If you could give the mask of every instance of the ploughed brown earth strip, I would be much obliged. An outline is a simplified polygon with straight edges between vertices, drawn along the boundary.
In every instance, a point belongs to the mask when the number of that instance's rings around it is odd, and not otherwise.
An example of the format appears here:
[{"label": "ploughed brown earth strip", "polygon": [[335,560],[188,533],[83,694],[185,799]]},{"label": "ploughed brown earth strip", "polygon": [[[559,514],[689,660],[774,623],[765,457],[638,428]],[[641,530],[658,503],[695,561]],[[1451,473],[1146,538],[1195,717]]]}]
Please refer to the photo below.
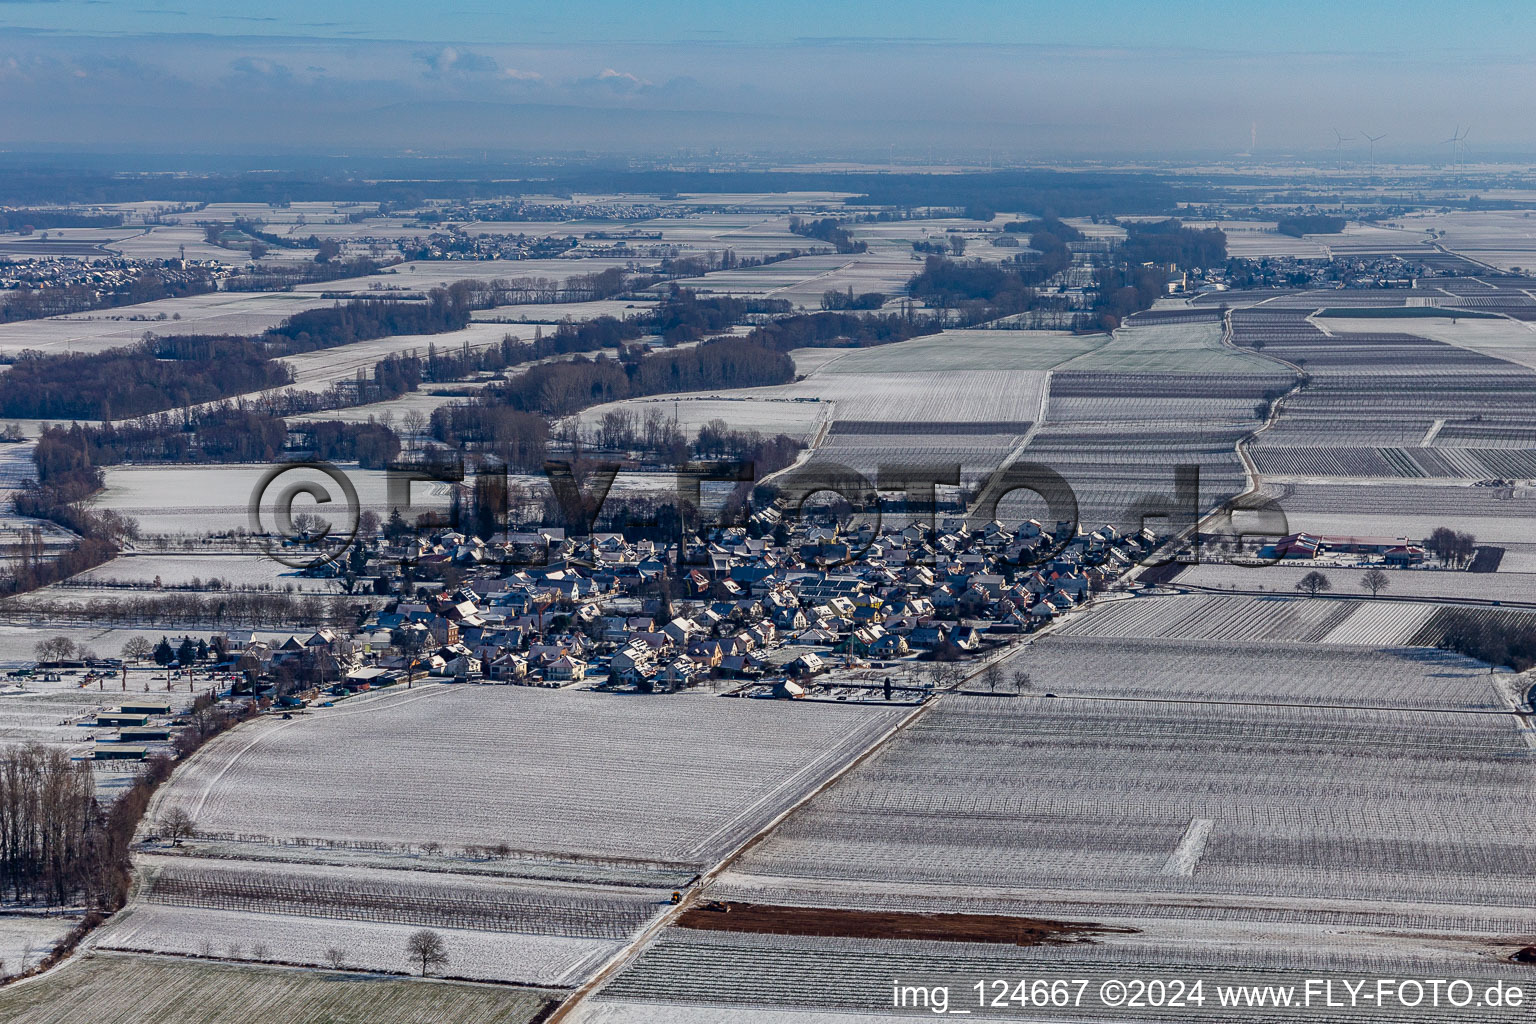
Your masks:
[{"label": "ploughed brown earth strip", "polygon": [[973,942],[1025,946],[1087,941],[1094,934],[1132,931],[1095,924],[997,915],[958,913],[925,913],[839,909],[712,901],[683,911],[676,925],[699,930],[833,937]]}]

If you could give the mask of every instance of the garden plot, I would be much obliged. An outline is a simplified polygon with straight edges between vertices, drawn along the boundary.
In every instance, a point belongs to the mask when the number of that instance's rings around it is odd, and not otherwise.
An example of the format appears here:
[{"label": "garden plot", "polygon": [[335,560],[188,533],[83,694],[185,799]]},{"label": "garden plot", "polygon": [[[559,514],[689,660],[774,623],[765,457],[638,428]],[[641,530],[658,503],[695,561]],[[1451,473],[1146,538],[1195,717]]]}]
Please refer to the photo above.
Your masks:
[{"label": "garden plot", "polygon": [[[1505,709],[1483,663],[1446,651],[1370,644],[1371,650],[1320,645],[1301,650],[1282,642],[1151,639],[1070,635],[1059,631],[1012,656],[1003,667],[1030,673],[1033,693],[1051,692],[1063,697],[1087,696],[1149,700],[1175,700],[1446,709]],[[1434,606],[1406,604],[1376,606],[1393,612],[1431,610]],[[1424,613],[1409,635],[1429,617]]]},{"label": "garden plot", "polygon": [[543,1017],[560,994],[544,990],[461,984],[205,962],[200,960],[101,953],[87,958],[77,958],[46,978],[0,991],[0,1022],[8,1024],[136,1024],[251,1024],[253,1007],[259,1007],[262,1024],[377,1024],[382,1020],[418,1024],[528,1024]]},{"label": "garden plot", "polygon": [[[505,842],[517,850],[692,863],[710,862],[757,829],[857,753],[894,722],[897,712],[879,708],[794,705],[687,695],[635,700],[579,691],[539,691],[520,688],[431,686],[351,703],[291,722],[255,722],[215,741],[180,771],[158,799],[188,808],[202,831],[406,843],[438,842],[447,845]],[[274,791],[285,794],[280,803],[262,797]]]},{"label": "garden plot", "polygon": [[[1386,569],[1387,584],[1381,593],[1387,597],[1428,599],[1450,598],[1492,601],[1536,603],[1536,574],[1503,571],[1491,574],[1433,569]],[[1204,563],[1186,568],[1178,577],[1178,584],[1218,589],[1257,590],[1292,593],[1301,577],[1319,567],[1282,563],[1269,566],[1256,567],[1214,563]],[[1352,594],[1370,597],[1370,591],[1359,582],[1367,567],[1325,566],[1320,568],[1330,580],[1333,596]]]},{"label": "garden plot", "polygon": [[[800,879],[856,884],[894,895],[928,886],[962,886],[968,895],[1084,892],[1167,893],[1169,902],[1227,908],[1229,920],[1263,921],[1262,907],[1305,912],[1313,900],[1347,900],[1359,914],[1392,914],[1415,903],[1427,929],[1463,915],[1448,903],[1483,907],[1493,916],[1529,907],[1525,878],[1507,867],[1520,858],[1536,813],[1526,796],[1536,770],[1513,716],[1509,714],[1133,701],[945,696],[935,708],[786,820],[733,867],[744,874],[778,878],[792,890]],[[1203,849],[1176,872],[1167,867],[1195,821],[1211,821]]]}]

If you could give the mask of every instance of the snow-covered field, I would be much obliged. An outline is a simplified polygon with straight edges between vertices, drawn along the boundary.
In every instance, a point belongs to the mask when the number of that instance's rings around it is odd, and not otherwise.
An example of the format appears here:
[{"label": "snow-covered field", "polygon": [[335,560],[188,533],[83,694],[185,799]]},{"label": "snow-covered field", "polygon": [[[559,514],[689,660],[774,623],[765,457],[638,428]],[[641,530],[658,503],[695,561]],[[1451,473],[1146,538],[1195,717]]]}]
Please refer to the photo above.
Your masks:
[{"label": "snow-covered field", "polygon": [[[105,471],[106,487],[93,499],[98,507],[111,508],[137,519],[143,532],[151,534],[187,533],[201,536],[215,532],[250,529],[248,505],[257,484],[270,467],[258,464],[240,465],[114,466]],[[387,514],[387,473],[380,470],[364,470],[353,464],[338,465],[356,488],[361,506]],[[293,514],[308,512],[325,517],[344,500],[337,485],[320,474],[295,471],[283,475],[274,486],[280,490],[297,480],[313,480],[325,486],[334,504],[318,505],[302,497],[294,503]],[[414,484],[411,489],[412,505],[419,511],[447,507],[450,499],[445,484]],[[272,510],[263,505],[263,521],[270,529]],[[276,500],[271,490],[266,501]]]},{"label": "snow-covered field", "polygon": [[[505,842],[515,849],[663,861],[708,862],[757,829],[892,725],[896,712],[865,707],[801,706],[685,694],[636,699],[578,691],[545,691],[520,688],[428,686],[348,703],[288,722],[260,721],[216,740],[183,768],[158,799],[187,807],[203,831],[456,845]],[[281,803],[261,798],[274,790],[285,793]]]},{"label": "snow-covered field", "polygon": [[289,293],[221,292],[161,300],[125,307],[0,325],[0,353],[15,353],[28,348],[52,354],[66,351],[93,352],[136,344],[147,331],[158,335],[183,334],[253,334],[269,329],[295,313],[333,303],[315,293],[293,292]]},{"label": "snow-covered field", "polygon": [[234,586],[265,586],[280,590],[291,588],[300,591],[329,593],[337,591],[335,581],[306,577],[262,554],[229,554],[128,553],[71,578],[69,587],[49,587],[45,592],[58,597],[83,597],[76,584],[126,583],[139,585],[151,584],[157,579],[165,586],[183,586],[199,582],[205,586],[215,581]]},{"label": "snow-covered field", "polygon": [[[236,960],[329,966],[328,950],[342,949],[345,966],[351,970],[412,971],[405,944],[418,925],[140,904],[120,913],[95,941],[100,949],[207,956]],[[553,936],[538,936],[438,927],[450,959],[443,972],[462,978],[555,986],[572,984],[597,962],[617,949],[618,942]]]},{"label": "snow-covered field", "polygon": [[77,918],[66,916],[29,916],[5,914],[0,916],[0,976],[17,974],[37,964],[70,930],[78,922]]},{"label": "snow-covered field", "polygon": [[9,987],[0,992],[0,1021],[4,1024],[212,1024],[250,1024],[256,1012],[261,1020],[289,1024],[378,1024],[384,1020],[418,1024],[527,1024],[543,1016],[558,993],[534,989],[411,980],[406,978],[229,964],[194,959],[102,953],[74,960],[39,981]]},{"label": "snow-covered field", "polygon": [[1104,342],[1055,332],[985,331],[950,331],[895,344],[860,349],[796,350],[796,366],[805,379],[784,385],[672,396],[654,400],[634,400],[595,407],[581,414],[583,423],[593,425],[609,410],[620,406],[641,416],[656,407],[692,430],[716,417],[736,428],[812,437],[823,419],[948,424],[998,423],[1026,424],[1039,420],[1049,368]]},{"label": "snow-covered field", "polygon": [[1389,321],[1390,326],[1384,326],[1381,319],[1366,317],[1317,317],[1313,320],[1331,333],[1347,335],[1351,333],[1379,333],[1386,330],[1411,334],[1452,345],[1536,369],[1536,326],[1526,322],[1507,319],[1424,317]]},{"label": "snow-covered field", "polygon": [[1058,366],[1060,370],[1124,373],[1185,373],[1274,374],[1278,368],[1276,362],[1222,345],[1223,328],[1220,323],[1182,323],[1176,324],[1136,326],[1119,328],[1108,343]]},{"label": "snow-covered field", "polygon": [[[1484,664],[1444,650],[1362,645],[1352,647],[1314,645],[1302,649],[1280,642],[1155,639],[1066,635],[1060,631],[1024,649],[1004,663],[1005,672],[1028,671],[1034,695],[1051,692],[1061,696],[1297,704],[1313,706],[1339,705],[1455,709],[1507,709]],[[1396,605],[1408,609],[1425,606]]]},{"label": "snow-covered field", "polygon": [[[962,888],[967,896],[1133,893],[1132,904],[1159,893],[1171,905],[1202,905],[1235,922],[1271,920],[1260,908],[1289,908],[1300,922],[1332,900],[1385,925],[1429,929],[1478,916],[1529,915],[1524,877],[1508,870],[1536,816],[1525,795],[1534,775],[1528,744],[1514,715],[1468,709],[1433,711],[1283,706],[1258,699],[1238,704],[1094,698],[945,697],[940,704],[795,814],[733,867],[743,874],[778,878],[791,890],[802,879],[900,897]],[[1184,694],[1221,696],[1232,665],[1184,660]],[[1280,651],[1253,653],[1278,660],[1276,675],[1289,663]],[[1484,923],[1471,929],[1497,935],[1502,923]],[[1057,652],[1059,666],[1074,657],[1070,646]]]},{"label": "snow-covered field", "polygon": [[[1522,572],[1473,573],[1435,569],[1386,570],[1388,584],[1381,592],[1383,596],[1425,598],[1461,598],[1474,600],[1536,603],[1536,573]],[[1293,594],[1296,583],[1309,571],[1322,571],[1332,584],[1332,595],[1368,595],[1370,591],[1359,582],[1367,569],[1360,567],[1320,568],[1281,563],[1271,566],[1249,567],[1214,562],[1188,567],[1177,578],[1179,584],[1221,589],[1262,590]]]},{"label": "snow-covered field", "polygon": [[[1034,675],[1033,697],[944,697],[925,716],[795,814],[710,886],[713,898],[914,912],[969,911],[1095,922],[1127,930],[1083,943],[1016,950],[969,944],[745,935],[673,928],[610,980],[576,1018],[587,1024],[710,1020],[871,1024],[890,1011],[891,979],[945,982],[967,999],[976,980],[998,976],[1103,978],[1194,973],[1209,979],[1291,983],[1323,972],[1534,977],[1533,969],[1502,961],[1536,926],[1520,877],[1504,868],[1535,816],[1521,795],[1533,779],[1527,741],[1482,666],[1441,652],[1066,638],[1041,639],[1011,662]],[[1399,1021],[1425,1019],[1406,1008]],[[1076,1019],[1109,1019],[1093,1010]]]},{"label": "snow-covered field", "polygon": [[1215,641],[1276,641],[1311,644],[1397,645],[1407,643],[1438,607],[1432,603],[1382,602],[1301,597],[1288,590],[1284,596],[1246,596],[1203,594],[1143,597],[1107,604],[1086,615],[1072,617],[1060,630],[1061,635],[1158,639],[1195,639]]}]

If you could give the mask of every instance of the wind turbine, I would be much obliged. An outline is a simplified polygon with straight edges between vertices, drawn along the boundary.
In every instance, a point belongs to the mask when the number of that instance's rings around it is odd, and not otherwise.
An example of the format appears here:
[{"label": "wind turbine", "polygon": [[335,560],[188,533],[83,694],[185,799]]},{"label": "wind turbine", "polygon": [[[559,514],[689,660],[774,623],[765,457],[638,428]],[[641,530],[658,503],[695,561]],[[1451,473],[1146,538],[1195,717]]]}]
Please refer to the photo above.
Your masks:
[{"label": "wind turbine", "polygon": [[1458,124],[1451,138],[1442,140],[1442,144],[1449,144],[1452,148],[1453,162],[1457,156],[1464,154],[1466,137],[1470,130],[1470,126],[1464,129]]},{"label": "wind turbine", "polygon": [[1345,141],[1353,141],[1354,136],[1346,136],[1337,128],[1332,129],[1336,137],[1336,150],[1341,150],[1342,146]]},{"label": "wind turbine", "polygon": [[1369,159],[1374,161],[1374,145],[1378,142],[1387,137],[1386,133],[1373,137],[1363,131],[1359,134],[1369,142]]}]

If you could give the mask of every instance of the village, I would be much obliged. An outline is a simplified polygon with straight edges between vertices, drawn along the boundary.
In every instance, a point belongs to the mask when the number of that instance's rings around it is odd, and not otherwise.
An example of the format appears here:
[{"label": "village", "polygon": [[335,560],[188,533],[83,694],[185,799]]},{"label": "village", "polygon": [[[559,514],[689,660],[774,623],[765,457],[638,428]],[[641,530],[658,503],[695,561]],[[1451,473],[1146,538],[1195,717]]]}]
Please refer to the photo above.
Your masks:
[{"label": "village", "polygon": [[[491,543],[451,530],[398,539],[362,539],[347,571],[362,570],[357,582],[377,596],[352,632],[324,627],[303,633],[228,629],[209,638],[171,635],[154,645],[141,640],[121,658],[88,660],[51,655],[33,672],[84,672],[81,688],[141,693],[155,691],[241,699],[278,714],[295,714],[386,686],[412,687],[422,681],[583,688],[613,693],[663,693],[695,688],[731,696],[850,701],[917,701],[976,674],[988,657],[1082,607],[1155,549],[1152,530],[1128,537],[1108,525],[1097,530],[1028,520],[1012,531],[996,520],[974,527],[956,515],[925,524],[811,523],[790,528],[768,507],[747,527],[716,527],[686,546],[679,569],[677,546],[612,533],[570,538],[556,527]],[[145,698],[79,724],[117,730],[97,735],[95,760],[140,760],[173,740],[173,706]],[[986,685],[1022,685],[989,669]],[[341,572],[335,562],[309,571]]]}]

